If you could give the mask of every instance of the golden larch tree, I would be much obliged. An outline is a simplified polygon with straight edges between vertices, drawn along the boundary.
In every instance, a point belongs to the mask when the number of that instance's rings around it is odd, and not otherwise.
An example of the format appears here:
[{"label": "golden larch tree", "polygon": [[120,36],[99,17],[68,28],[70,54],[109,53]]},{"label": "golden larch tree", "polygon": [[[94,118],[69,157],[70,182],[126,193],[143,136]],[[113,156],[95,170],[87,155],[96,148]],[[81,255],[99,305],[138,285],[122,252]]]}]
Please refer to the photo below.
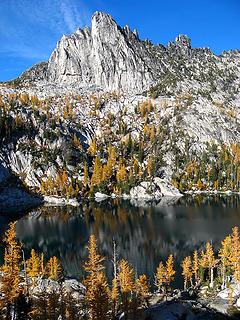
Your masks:
[{"label": "golden larch tree", "polygon": [[119,275],[118,273],[120,287],[120,291],[121,293],[123,310],[127,317],[131,311],[131,308],[134,296],[135,286],[135,274],[133,269],[129,264],[127,261],[122,259],[119,264]]},{"label": "golden larch tree", "polygon": [[36,253],[34,249],[32,249],[30,258],[26,261],[26,272],[28,276],[32,279],[33,286],[35,286],[36,278],[40,275],[40,271],[41,261],[37,254]]},{"label": "golden larch tree", "polygon": [[233,274],[234,274],[235,281],[239,283],[240,281],[240,253],[239,255],[240,250],[240,246],[239,231],[238,227],[234,227],[232,230],[231,239],[231,251],[230,256],[229,258]]},{"label": "golden larch tree", "polygon": [[169,288],[172,281],[174,281],[174,276],[176,272],[174,269],[174,261],[173,256],[174,255],[170,254],[166,262],[166,282]]},{"label": "golden larch tree", "polygon": [[188,284],[192,285],[192,277],[193,273],[192,268],[192,263],[191,258],[192,257],[188,256],[186,257],[185,257],[181,264],[182,268],[182,273],[184,280],[184,290],[186,290],[188,286]]},{"label": "golden larch tree", "polygon": [[84,281],[86,288],[86,301],[88,308],[89,314],[89,318],[92,320],[108,319],[109,315],[110,305],[110,291],[107,282],[106,277],[103,271],[104,269],[103,263],[104,259],[98,252],[97,241],[95,236],[91,235],[89,239],[88,246],[88,258],[84,265],[84,269],[88,274]]},{"label": "golden larch tree", "polygon": [[156,285],[159,292],[163,289],[163,285],[166,284],[166,269],[163,263],[164,262],[160,262],[157,268],[155,276],[155,285]]},{"label": "golden larch tree", "polygon": [[153,142],[155,138],[156,135],[155,130],[155,126],[153,125],[151,126],[150,137],[150,141]]},{"label": "golden larch tree", "polygon": [[134,172],[136,176],[139,172],[139,163],[137,159],[134,159]]},{"label": "golden larch tree", "polygon": [[56,256],[52,256],[47,263],[46,268],[46,273],[49,279],[56,281],[58,281],[60,278],[62,274],[62,269],[59,261],[57,257]]},{"label": "golden larch tree", "polygon": [[116,174],[116,178],[118,182],[124,182],[126,179],[127,178],[127,174],[126,169],[124,164],[122,163],[123,164],[119,164],[118,169]]},{"label": "golden larch tree", "polygon": [[195,285],[198,285],[200,280],[199,271],[199,259],[197,250],[195,250],[193,254],[192,265],[192,270],[194,277]]},{"label": "golden larch tree", "polygon": [[239,261],[240,243],[239,235],[239,231],[238,227],[234,227],[232,230],[231,239],[231,253],[229,258],[231,263],[231,268],[232,266],[233,272],[235,270]]},{"label": "golden larch tree", "polygon": [[88,149],[88,153],[93,157],[96,155],[97,151],[97,144],[96,139],[94,139],[92,140],[91,141]]},{"label": "golden larch tree", "polygon": [[137,299],[140,299],[139,304],[142,306],[148,307],[149,305],[150,287],[147,276],[145,274],[141,274],[136,281],[136,285]]},{"label": "golden larch tree", "polygon": [[99,255],[98,251],[97,242],[95,235],[90,235],[90,236],[87,248],[88,250],[88,258],[86,262],[84,264],[84,268],[87,273],[91,276],[92,275],[96,275],[96,274],[104,269],[103,262],[106,259],[100,255]]},{"label": "golden larch tree", "polygon": [[109,290],[106,278],[103,272],[98,272],[100,273],[95,274],[95,277],[91,279],[91,285],[89,282],[88,284],[86,292],[86,299],[89,315],[89,319],[91,320],[95,320],[110,319],[111,314],[110,313],[110,307],[111,303],[110,296],[110,290]]},{"label": "golden larch tree", "polygon": [[209,272],[210,281],[210,285],[211,289],[213,287],[214,273],[214,268],[217,266],[218,260],[215,258],[213,248],[210,242],[207,242],[205,250],[206,251],[201,253],[201,259],[200,263],[203,268],[208,268]]},{"label": "golden larch tree", "polygon": [[102,173],[103,169],[100,158],[97,156],[95,159],[94,163],[93,172],[91,179],[91,184],[92,186],[99,185],[102,181]]},{"label": "golden larch tree", "polygon": [[116,163],[116,159],[117,155],[116,154],[116,148],[113,146],[109,146],[108,151],[108,161],[107,163],[108,167],[112,169],[115,165]]},{"label": "golden larch tree", "polygon": [[0,278],[2,295],[0,299],[0,307],[6,311],[6,319],[11,319],[10,313],[15,314],[15,309],[17,300],[21,292],[20,283],[20,272],[22,263],[21,248],[21,244],[17,241],[16,236],[15,228],[16,222],[9,224],[9,227],[5,234],[3,241],[5,244],[4,263],[1,269],[1,276]]},{"label": "golden larch tree", "polygon": [[152,157],[150,157],[147,163],[147,172],[149,177],[152,177],[154,169],[154,161]]},{"label": "golden larch tree", "polygon": [[231,259],[230,261],[232,249],[232,240],[230,235],[229,235],[221,242],[221,246],[219,250],[218,256],[220,257],[221,267],[222,282],[222,286],[225,287],[226,283],[226,272],[227,268],[231,265]]}]

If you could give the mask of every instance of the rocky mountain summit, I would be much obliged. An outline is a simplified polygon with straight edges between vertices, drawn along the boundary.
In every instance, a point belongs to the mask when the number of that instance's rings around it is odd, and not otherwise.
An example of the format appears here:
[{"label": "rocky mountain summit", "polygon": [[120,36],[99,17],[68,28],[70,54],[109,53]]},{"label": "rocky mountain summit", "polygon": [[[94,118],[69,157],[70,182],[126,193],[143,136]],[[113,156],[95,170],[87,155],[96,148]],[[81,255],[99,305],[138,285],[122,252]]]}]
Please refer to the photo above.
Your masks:
[{"label": "rocky mountain summit", "polygon": [[84,86],[95,85],[103,88],[109,91],[121,89],[125,91],[136,89],[139,91],[148,86],[154,79],[154,62],[147,49],[138,38],[128,27],[120,28],[111,17],[112,16],[98,12],[93,15],[92,22],[92,28],[79,29],[73,34],[69,36],[63,36],[49,59],[47,73],[47,79],[52,82],[63,83],[71,83],[69,84],[79,83]]},{"label": "rocky mountain summit", "polygon": [[150,89],[154,84],[164,88],[158,88],[170,92],[172,86],[177,83],[177,87],[183,87],[188,81],[191,88],[198,83],[202,90],[206,90],[210,86],[216,90],[221,89],[235,92],[239,86],[240,64],[240,51],[224,52],[218,57],[207,48],[196,49],[191,47],[191,41],[186,35],[179,35],[174,42],[169,42],[167,46],[160,45],[154,45],[148,40],[142,41],[139,37],[137,31],[132,32],[128,26],[120,28],[110,15],[97,11],[92,18],[92,28],[77,29],[73,34],[63,36],[52,53],[48,62],[39,64],[35,66],[22,75],[21,79],[28,78],[31,82],[44,80],[50,83],[64,85],[73,85],[87,88],[91,86],[100,88],[108,91],[119,90],[125,92],[136,92],[140,93],[144,90]]},{"label": "rocky mountain summit", "polygon": [[[224,52],[218,56],[206,48],[192,48],[190,39],[184,35],[180,35],[167,45],[154,45],[148,40],[141,40],[136,30],[132,32],[128,26],[123,28],[117,25],[110,15],[101,12],[97,12],[92,16],[92,28],[77,29],[72,35],[64,35],[51,55],[49,61],[36,64],[15,80],[0,85],[0,181],[17,180],[33,191],[49,197],[57,196],[77,197],[96,193],[112,195],[135,195],[139,197],[139,189],[148,198],[152,198],[153,182],[155,178],[164,178],[167,185],[171,182],[180,190],[240,191],[240,50]],[[164,188],[163,184],[153,192],[162,197]]]}]

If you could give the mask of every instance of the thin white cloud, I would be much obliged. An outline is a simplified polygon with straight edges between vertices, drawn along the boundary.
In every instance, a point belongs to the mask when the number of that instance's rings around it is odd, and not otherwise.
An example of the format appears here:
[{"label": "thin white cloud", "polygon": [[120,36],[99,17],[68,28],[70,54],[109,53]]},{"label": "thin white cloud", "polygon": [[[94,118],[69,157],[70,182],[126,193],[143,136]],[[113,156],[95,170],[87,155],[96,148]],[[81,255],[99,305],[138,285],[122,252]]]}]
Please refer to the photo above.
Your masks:
[{"label": "thin white cloud", "polygon": [[65,24],[70,32],[74,31],[76,28],[76,26],[81,24],[81,21],[78,21],[78,17],[77,19],[75,12],[75,9],[70,1],[62,0],[60,2],[60,10],[62,14]]},{"label": "thin white cloud", "polygon": [[60,38],[62,34],[70,33],[74,31],[79,27],[83,27],[89,20],[90,14],[87,8],[81,0],[7,0],[2,8],[1,0],[0,1],[0,41],[1,43],[0,52],[10,56],[16,56],[26,58],[47,59],[55,45],[52,41],[56,41]]},{"label": "thin white cloud", "polygon": [[18,0],[16,5],[16,0],[10,0],[15,8],[19,15],[23,16],[29,21],[34,24],[38,24],[48,29],[52,32],[59,32],[64,33],[69,32],[73,32],[77,27],[81,27],[89,21],[89,12],[85,5],[79,1],[73,0],[33,0],[35,1],[27,0]]}]

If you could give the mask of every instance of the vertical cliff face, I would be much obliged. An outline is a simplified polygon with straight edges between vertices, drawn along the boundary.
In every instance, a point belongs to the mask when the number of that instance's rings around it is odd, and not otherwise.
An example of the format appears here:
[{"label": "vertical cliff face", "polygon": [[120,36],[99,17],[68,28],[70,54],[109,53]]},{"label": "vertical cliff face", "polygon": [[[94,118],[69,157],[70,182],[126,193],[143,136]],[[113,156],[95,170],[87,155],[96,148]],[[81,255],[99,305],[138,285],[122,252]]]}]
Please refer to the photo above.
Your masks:
[{"label": "vertical cliff face", "polygon": [[168,95],[181,90],[196,90],[200,87],[205,91],[235,93],[239,86],[240,62],[240,50],[225,52],[220,56],[215,55],[209,48],[192,48],[190,39],[185,35],[180,35],[173,41],[169,42],[167,46],[161,45],[154,45],[149,41],[143,41],[139,39],[137,32],[132,32],[128,26],[120,28],[110,15],[98,11],[93,15],[91,28],[78,29],[71,35],[64,35],[57,45],[48,62],[35,65],[22,75],[19,80],[26,79],[30,82],[42,82],[46,85],[52,84],[67,88],[67,84],[78,90],[80,86],[85,89],[97,87],[107,91],[119,90],[117,91],[140,93],[151,88],[159,95]]},{"label": "vertical cliff face", "polygon": [[115,22],[110,15],[100,12],[96,12],[92,18],[92,28],[79,29],[70,36],[63,36],[57,45],[49,60],[47,73],[49,81],[56,83],[78,84],[84,86],[94,85],[102,87],[108,90],[121,89],[125,91],[134,90],[141,90],[148,87],[153,82],[154,78],[153,73],[150,67],[152,60],[146,46],[138,39],[138,35],[130,30],[129,27],[121,28]]},{"label": "vertical cliff face", "polygon": [[92,53],[92,59],[94,62],[94,72],[96,76],[96,83],[110,89],[122,89],[126,91],[132,88],[140,90],[149,84],[153,78],[147,62],[148,53],[146,49],[138,38],[127,26],[122,29],[118,26],[110,16],[102,13],[97,13],[93,16],[92,23],[92,38],[93,42]]},{"label": "vertical cliff face", "polygon": [[83,29],[84,30],[79,29],[73,34],[69,36],[64,35],[58,43],[56,48],[53,52],[49,60],[47,72],[48,80],[52,82],[73,84],[71,83],[81,82],[83,85],[92,82],[94,82],[91,63],[90,64],[90,59],[92,45],[91,30],[87,28]]}]

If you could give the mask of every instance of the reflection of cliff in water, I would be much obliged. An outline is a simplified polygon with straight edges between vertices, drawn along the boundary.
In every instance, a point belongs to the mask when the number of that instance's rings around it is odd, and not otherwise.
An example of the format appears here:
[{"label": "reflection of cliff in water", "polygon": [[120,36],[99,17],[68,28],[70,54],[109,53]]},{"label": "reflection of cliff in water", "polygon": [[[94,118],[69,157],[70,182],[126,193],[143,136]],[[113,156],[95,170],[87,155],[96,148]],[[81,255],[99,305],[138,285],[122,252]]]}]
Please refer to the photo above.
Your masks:
[{"label": "reflection of cliff in water", "polygon": [[[64,268],[70,276],[78,276],[82,274],[81,265],[87,254],[86,247],[89,235],[93,232],[97,237],[101,253],[111,259],[112,251],[112,243],[113,237],[117,244],[119,256],[128,259],[135,267],[138,273],[145,273],[152,275],[161,259],[165,260],[168,254],[173,253],[178,265],[184,256],[191,254],[193,250],[201,247],[205,242],[210,240],[217,245],[225,235],[231,232],[231,228],[235,225],[239,225],[240,215],[239,197],[235,196],[227,197],[214,196],[212,197],[200,196],[195,198],[187,197],[180,199],[176,205],[171,207],[134,207],[128,201],[108,200],[101,203],[85,204],[80,208],[44,207],[34,212],[30,215],[18,221],[17,228],[19,237],[27,249],[33,248],[45,252],[46,256],[56,255],[62,260]],[[112,273],[110,262],[107,266],[108,273]]]}]

